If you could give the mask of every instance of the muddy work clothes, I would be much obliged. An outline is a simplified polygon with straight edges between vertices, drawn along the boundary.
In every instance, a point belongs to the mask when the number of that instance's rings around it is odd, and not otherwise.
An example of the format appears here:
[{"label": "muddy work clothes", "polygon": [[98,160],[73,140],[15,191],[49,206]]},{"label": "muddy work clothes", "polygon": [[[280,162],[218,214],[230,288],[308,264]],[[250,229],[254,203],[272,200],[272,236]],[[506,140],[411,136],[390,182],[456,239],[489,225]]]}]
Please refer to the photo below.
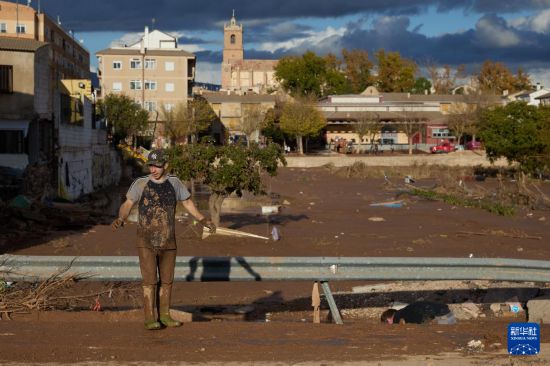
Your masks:
[{"label": "muddy work clothes", "polygon": [[[154,286],[159,283],[163,286],[172,284],[174,279],[174,273],[176,257],[176,250],[158,250],[146,248],[138,248],[139,260],[143,286]],[[157,267],[158,269],[158,278],[157,275]]]},{"label": "muddy work clothes", "polygon": [[190,193],[180,180],[175,176],[170,175],[163,182],[154,182],[147,176],[136,179],[132,184],[127,194],[127,199],[138,203],[138,210],[139,214],[137,235],[138,233],[138,239],[137,244],[138,248],[146,248],[159,250],[168,249],[172,250],[176,249],[175,232],[175,212],[178,201],[183,201],[189,199]]}]

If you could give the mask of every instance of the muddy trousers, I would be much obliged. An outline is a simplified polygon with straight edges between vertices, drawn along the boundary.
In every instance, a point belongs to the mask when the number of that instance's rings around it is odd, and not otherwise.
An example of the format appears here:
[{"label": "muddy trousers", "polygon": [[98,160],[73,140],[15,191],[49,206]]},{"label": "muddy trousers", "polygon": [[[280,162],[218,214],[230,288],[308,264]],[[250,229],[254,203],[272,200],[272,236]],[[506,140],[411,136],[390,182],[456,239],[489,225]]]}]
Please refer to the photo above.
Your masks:
[{"label": "muddy trousers", "polygon": [[[174,277],[176,254],[176,250],[158,250],[146,248],[138,248],[138,250],[144,297],[144,315],[145,323],[154,322],[158,320],[158,315],[166,317],[169,313],[172,285]],[[157,306],[157,297],[158,299],[158,314],[156,310]],[[160,283],[160,288],[157,287]]]}]

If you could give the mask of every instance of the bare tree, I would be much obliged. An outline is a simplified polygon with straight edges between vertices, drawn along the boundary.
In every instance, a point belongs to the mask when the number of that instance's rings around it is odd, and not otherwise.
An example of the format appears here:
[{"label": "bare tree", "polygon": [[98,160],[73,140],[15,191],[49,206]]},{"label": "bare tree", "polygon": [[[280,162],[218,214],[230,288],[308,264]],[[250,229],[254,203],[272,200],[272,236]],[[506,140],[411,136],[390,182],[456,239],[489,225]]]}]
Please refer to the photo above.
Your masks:
[{"label": "bare tree", "polygon": [[399,121],[398,126],[401,132],[405,133],[407,137],[408,141],[408,154],[412,156],[413,146],[413,137],[417,134],[421,132],[424,125],[419,117],[412,111],[410,107],[403,107],[399,115]]},{"label": "bare tree", "polygon": [[259,131],[264,127],[265,123],[265,117],[266,113],[259,104],[253,104],[251,105],[243,105],[243,110],[240,122],[240,126],[241,130],[247,137],[247,146],[250,147],[250,141],[255,133]]},{"label": "bare tree", "polygon": [[371,112],[361,112],[357,117],[356,122],[353,127],[355,132],[358,135],[360,144],[366,135],[368,141],[370,141],[372,147],[374,145],[374,141],[375,137],[379,134],[382,127],[382,123],[380,121],[379,114]]},{"label": "bare tree", "polygon": [[448,126],[453,132],[457,138],[457,143],[461,144],[462,137],[467,133],[473,133],[478,119],[478,104],[474,95],[468,94],[462,96],[460,101],[451,105],[448,120]]},{"label": "bare tree", "polygon": [[170,139],[172,145],[183,138],[186,142],[190,136],[193,143],[196,139],[196,134],[207,129],[216,118],[216,115],[204,98],[197,98],[186,103],[180,102],[174,106],[169,107],[165,103],[161,107],[161,117],[164,122],[164,127],[165,133]]},{"label": "bare tree", "polygon": [[435,94],[449,94],[452,89],[456,87],[457,81],[465,76],[465,65],[460,65],[454,70],[448,65],[438,66],[434,61],[428,61],[426,64],[426,68],[432,82],[432,85],[435,90]]}]

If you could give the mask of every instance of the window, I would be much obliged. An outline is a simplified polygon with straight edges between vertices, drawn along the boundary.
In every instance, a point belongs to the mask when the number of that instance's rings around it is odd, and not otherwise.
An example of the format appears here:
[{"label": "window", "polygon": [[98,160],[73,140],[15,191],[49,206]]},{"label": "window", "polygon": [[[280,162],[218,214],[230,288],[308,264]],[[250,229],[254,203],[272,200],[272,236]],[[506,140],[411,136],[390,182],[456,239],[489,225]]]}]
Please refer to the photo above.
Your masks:
[{"label": "window", "polygon": [[23,130],[0,130],[0,153],[5,154],[20,154],[25,153],[24,134]]},{"label": "window", "polygon": [[6,33],[7,31],[7,24],[5,23],[0,23],[0,33]]},{"label": "window", "polygon": [[156,67],[156,59],[145,59],[145,69],[155,69]]},{"label": "window", "polygon": [[174,62],[165,62],[165,71],[174,71]]},{"label": "window", "polygon": [[167,111],[172,111],[174,108],[174,104],[164,104],[164,109]]},{"label": "window", "polygon": [[131,80],[130,83],[130,89],[133,90],[141,90],[142,88],[142,81],[140,80]]},{"label": "window", "polygon": [[146,90],[156,90],[157,88],[157,82],[155,81],[145,80],[144,84],[145,84],[144,86]]},{"label": "window", "polygon": [[120,82],[113,82],[112,87],[112,91],[121,91],[122,89],[122,83]]},{"label": "window", "polygon": [[165,91],[168,92],[174,92],[175,88],[174,89],[174,84],[172,83],[166,83],[165,86]]},{"label": "window", "polygon": [[449,137],[451,136],[450,131],[448,128],[435,128],[433,129],[432,130],[432,137]]},{"label": "window", "polygon": [[24,24],[17,24],[16,29],[16,33],[18,33],[22,34],[26,33],[26,25]]},{"label": "window", "polygon": [[13,66],[11,65],[0,65],[0,94],[5,93],[13,93]]},{"label": "window", "polygon": [[230,42],[231,44],[235,44],[236,42],[236,37],[233,33],[230,37]]},{"label": "window", "polygon": [[131,59],[130,62],[130,68],[133,69],[141,69],[141,60],[139,59]]},{"label": "window", "polygon": [[122,68],[122,62],[120,61],[113,61],[113,69],[117,70]]},{"label": "window", "polygon": [[156,111],[156,102],[152,101],[145,101],[144,105],[144,109],[148,110],[146,111],[152,112]]}]

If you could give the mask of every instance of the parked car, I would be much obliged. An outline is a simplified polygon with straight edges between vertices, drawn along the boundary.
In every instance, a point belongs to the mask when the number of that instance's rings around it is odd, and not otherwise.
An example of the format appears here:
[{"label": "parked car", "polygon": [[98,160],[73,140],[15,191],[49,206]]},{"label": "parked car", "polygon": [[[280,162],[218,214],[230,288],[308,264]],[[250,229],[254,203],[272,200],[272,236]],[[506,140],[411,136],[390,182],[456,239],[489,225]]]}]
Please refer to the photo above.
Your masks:
[{"label": "parked car", "polygon": [[430,148],[431,153],[447,153],[455,151],[456,149],[454,145],[448,142],[444,142],[444,143],[439,144]]},{"label": "parked car", "polygon": [[466,143],[465,148],[468,150],[476,150],[481,149],[481,142],[477,141],[470,141]]}]

